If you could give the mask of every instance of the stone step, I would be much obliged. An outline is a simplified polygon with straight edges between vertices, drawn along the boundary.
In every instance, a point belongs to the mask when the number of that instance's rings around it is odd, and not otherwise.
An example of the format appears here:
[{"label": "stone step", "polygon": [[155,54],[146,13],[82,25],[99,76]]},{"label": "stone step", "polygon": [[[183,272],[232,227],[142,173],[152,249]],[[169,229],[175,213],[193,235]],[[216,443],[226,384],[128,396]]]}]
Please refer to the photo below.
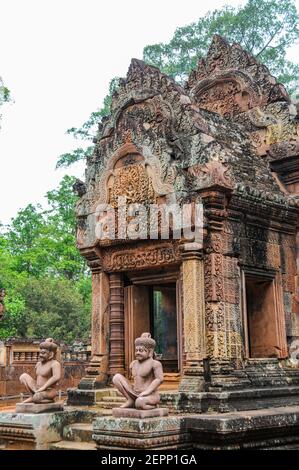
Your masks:
[{"label": "stone step", "polygon": [[62,440],[62,441],[57,442],[50,445],[50,450],[97,450],[96,447],[95,443],[91,442],[79,442]]},{"label": "stone step", "polygon": [[103,396],[101,399],[101,401],[115,403],[121,403],[125,402],[125,398],[121,396]]},{"label": "stone step", "polygon": [[63,437],[66,441],[87,442],[92,442],[92,424],[90,423],[76,423],[74,424],[68,425],[63,428]]},{"label": "stone step", "polygon": [[267,369],[274,370],[282,370],[280,363],[275,359],[266,359],[268,360],[260,359],[261,360],[255,359],[250,359],[246,361],[245,366],[245,370],[250,369],[258,369],[265,370],[263,369],[269,370]]},{"label": "stone step", "polygon": [[248,387],[251,383],[247,376],[242,374],[236,374],[237,370],[236,372],[235,370],[234,375],[228,376],[224,375],[212,376],[211,382],[209,387],[209,391],[213,391],[216,388],[220,390],[229,390],[234,389],[236,390]]},{"label": "stone step", "polygon": [[270,357],[268,358],[250,358],[246,359],[246,363],[256,363],[260,364],[265,363],[274,363],[279,364],[279,362],[278,358],[274,357],[270,358]]},{"label": "stone step", "polygon": [[115,407],[118,407],[119,404],[122,404],[122,402],[120,403],[105,401],[100,401],[96,403],[97,407],[101,408],[102,409],[111,409]]}]

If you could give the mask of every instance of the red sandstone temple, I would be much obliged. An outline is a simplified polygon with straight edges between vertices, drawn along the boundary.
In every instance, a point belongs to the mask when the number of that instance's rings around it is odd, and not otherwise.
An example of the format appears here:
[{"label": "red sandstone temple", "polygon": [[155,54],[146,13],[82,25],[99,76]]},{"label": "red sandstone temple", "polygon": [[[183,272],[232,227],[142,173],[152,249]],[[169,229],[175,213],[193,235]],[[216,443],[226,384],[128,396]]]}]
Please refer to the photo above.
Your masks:
[{"label": "red sandstone temple", "polygon": [[[0,413],[0,440],[21,442],[36,448],[58,449],[95,449],[94,440],[98,449],[191,449],[299,448],[299,188],[299,122],[298,109],[285,90],[262,64],[236,44],[230,46],[223,38],[215,36],[206,58],[201,60],[183,88],[156,68],[134,59],[131,63],[126,79],[121,80],[112,100],[111,115],[101,121],[93,155],[87,160],[86,181],[75,184],[80,197],[77,207],[78,230],[77,239],[78,247],[91,269],[93,290],[91,359],[78,387],[68,390],[68,404],[59,416],[50,413],[38,416]],[[141,419],[110,417],[106,412],[121,400],[110,383],[115,372],[129,375],[129,365],[134,355],[134,339],[143,332],[150,332],[157,342],[156,350],[162,363],[166,378],[160,402],[171,410],[168,417]],[[164,220],[158,217],[158,237],[147,236],[152,219],[134,225],[134,214],[117,203],[121,197],[140,211],[153,207],[188,206],[193,230],[197,229],[201,237],[176,236],[175,216],[170,217],[170,237],[163,237]],[[202,207],[201,223],[197,228],[196,209]],[[39,432],[41,422],[51,428],[51,433]],[[115,237],[102,237],[113,228]],[[123,221],[130,222],[124,231]],[[143,229],[146,236],[139,236]]]},{"label": "red sandstone temple", "polygon": [[[298,247],[299,201],[299,128],[297,110],[284,87],[271,76],[267,68],[236,44],[231,46],[222,38],[215,36],[206,58],[199,61],[197,70],[192,72],[184,88],[156,68],[136,59],[132,60],[127,77],[121,81],[112,101],[111,114],[100,123],[93,156],[87,162],[86,179],[77,208],[78,227],[77,240],[79,249],[91,268],[93,288],[92,329],[92,358],[85,377],[69,401],[82,401],[85,390],[92,402],[98,389],[108,385],[112,375],[118,372],[127,374],[133,355],[133,340],[144,331],[150,331],[157,341],[157,349],[169,380],[177,381],[177,394],[187,393],[186,405],[188,409],[188,393],[299,384],[299,369],[296,364],[299,341]],[[181,239],[126,239],[104,240],[96,237],[97,208],[100,203],[114,206],[117,196],[125,196],[130,203],[181,204],[186,202],[203,204],[204,226],[202,244]]]}]

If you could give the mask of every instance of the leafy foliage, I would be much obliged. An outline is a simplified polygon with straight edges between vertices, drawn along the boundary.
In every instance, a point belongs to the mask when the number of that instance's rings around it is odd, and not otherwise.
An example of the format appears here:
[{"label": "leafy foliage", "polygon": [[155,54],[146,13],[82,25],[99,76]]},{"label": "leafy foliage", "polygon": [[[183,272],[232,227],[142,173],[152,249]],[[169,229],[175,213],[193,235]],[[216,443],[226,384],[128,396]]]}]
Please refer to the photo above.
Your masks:
[{"label": "leafy foliage", "polygon": [[10,336],[31,337],[39,337],[52,336],[58,339],[71,342],[77,339],[87,339],[90,329],[90,310],[91,282],[83,259],[76,248],[74,204],[77,198],[72,191],[73,177],[65,176],[57,189],[47,192],[48,207],[45,211],[40,205],[34,206],[30,204],[24,209],[20,210],[10,225],[0,236],[0,287],[6,289],[5,305],[6,311],[3,319],[0,324],[0,340]]},{"label": "leafy foliage", "polygon": [[0,106],[4,103],[10,101],[10,92],[8,88],[4,86],[4,84],[2,79],[0,76]]},{"label": "leafy foliage", "polygon": [[[5,87],[2,79],[0,76],[0,107],[5,103],[11,101],[11,98],[10,91],[6,86]],[[1,120],[2,116],[0,113],[0,130],[1,128]]]},{"label": "leafy foliage", "polygon": [[165,44],[161,43],[144,47],[144,60],[149,63],[158,67],[163,71],[179,81],[183,81],[192,69],[196,68],[198,59],[206,54],[214,34],[218,34],[224,37],[231,43],[238,43],[269,68],[271,72],[280,81],[291,88],[294,80],[298,76],[299,66],[288,61],[286,57],[287,50],[299,37],[299,19],[294,0],[249,0],[244,6],[237,8],[226,6],[219,10],[214,10],[196,22],[186,26],[177,28],[173,37],[169,43]]},{"label": "leafy foliage", "polygon": [[[226,6],[208,13],[197,21],[186,26],[177,28],[173,37],[170,42],[166,44],[160,43],[146,46],[143,51],[144,61],[157,67],[163,72],[182,82],[186,79],[191,70],[195,68],[199,58],[205,56],[214,34],[219,34],[226,38],[230,43],[237,42],[250,52],[270,69],[271,73],[288,88],[289,92],[294,92],[294,84],[299,72],[299,65],[288,61],[286,56],[288,48],[299,38],[298,15],[294,0],[248,0],[245,5],[237,8]],[[119,78],[115,78],[110,82],[109,93],[105,98],[102,108],[92,113],[88,119],[81,128],[70,128],[67,132],[76,138],[85,141],[92,141],[96,134],[96,125],[105,116],[109,115],[112,95],[118,84]],[[67,167],[90,156],[93,150],[92,145],[85,148],[79,147],[72,152],[60,156],[56,167]]]},{"label": "leafy foliage", "polygon": [[[112,99],[112,94],[118,85],[119,79],[118,77],[114,77],[110,82],[109,87],[109,92],[104,99],[102,107],[94,112],[92,112],[87,121],[79,128],[73,127],[67,130],[67,134],[73,135],[74,139],[79,139],[86,142],[90,142],[94,140],[97,132],[97,127],[102,118],[110,114],[110,107]],[[92,155],[93,150],[93,146],[85,146],[84,148],[80,147],[74,150],[70,153],[67,153],[60,155],[56,167],[57,168],[65,167],[66,168],[79,161],[87,158]]]}]

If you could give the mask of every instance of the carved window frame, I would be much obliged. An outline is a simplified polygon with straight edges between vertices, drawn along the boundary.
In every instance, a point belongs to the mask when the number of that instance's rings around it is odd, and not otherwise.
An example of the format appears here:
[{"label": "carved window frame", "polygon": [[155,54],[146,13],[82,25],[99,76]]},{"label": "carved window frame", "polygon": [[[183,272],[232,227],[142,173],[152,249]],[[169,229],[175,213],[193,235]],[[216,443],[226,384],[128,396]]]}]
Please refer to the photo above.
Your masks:
[{"label": "carved window frame", "polygon": [[276,324],[276,329],[278,344],[280,351],[279,359],[285,359],[288,355],[284,307],[283,298],[282,277],[280,271],[260,269],[247,266],[241,266],[241,281],[242,303],[242,328],[244,351],[244,356],[247,360],[251,358],[249,340],[248,315],[247,309],[246,288],[246,278],[253,278],[271,282],[273,291],[273,298],[275,309],[275,314],[274,316]]}]

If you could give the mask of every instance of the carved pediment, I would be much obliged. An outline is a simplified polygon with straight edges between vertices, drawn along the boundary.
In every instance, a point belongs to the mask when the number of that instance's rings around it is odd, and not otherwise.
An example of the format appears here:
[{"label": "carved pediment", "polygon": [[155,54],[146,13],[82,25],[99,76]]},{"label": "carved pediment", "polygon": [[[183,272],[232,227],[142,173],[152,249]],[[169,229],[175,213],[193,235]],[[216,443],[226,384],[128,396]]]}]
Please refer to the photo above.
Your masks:
[{"label": "carved pediment", "polygon": [[109,160],[98,184],[95,201],[94,210],[98,204],[109,204],[113,207],[117,205],[117,198],[124,195],[127,199],[127,203],[140,203],[147,204],[156,202],[158,197],[170,194],[174,191],[172,185],[163,182],[160,163],[157,157],[147,152],[141,153],[133,143],[127,143],[120,148]]},{"label": "carved pediment", "polygon": [[146,204],[155,202],[155,193],[151,178],[143,161],[139,163],[134,163],[119,167],[114,169],[113,174],[111,174],[107,182],[108,188],[108,203],[113,207],[117,207],[119,197],[126,197],[126,201],[128,204],[137,203],[141,203]]},{"label": "carved pediment", "polygon": [[193,71],[190,75],[187,87],[197,105],[201,108],[216,113],[241,126],[247,133],[253,147],[258,155],[264,156],[271,151],[271,146],[284,142],[296,140],[298,135],[298,124],[287,92],[283,85],[277,82],[268,69],[251,54],[246,51],[238,44],[230,44],[222,37],[215,35],[206,58],[199,60],[197,70]]},{"label": "carved pediment", "polygon": [[200,108],[215,112],[226,118],[231,118],[252,108],[259,105],[262,101],[262,97],[259,89],[246,75],[236,71],[222,74],[220,73],[213,78],[205,79],[195,86],[193,93],[197,104]]}]

